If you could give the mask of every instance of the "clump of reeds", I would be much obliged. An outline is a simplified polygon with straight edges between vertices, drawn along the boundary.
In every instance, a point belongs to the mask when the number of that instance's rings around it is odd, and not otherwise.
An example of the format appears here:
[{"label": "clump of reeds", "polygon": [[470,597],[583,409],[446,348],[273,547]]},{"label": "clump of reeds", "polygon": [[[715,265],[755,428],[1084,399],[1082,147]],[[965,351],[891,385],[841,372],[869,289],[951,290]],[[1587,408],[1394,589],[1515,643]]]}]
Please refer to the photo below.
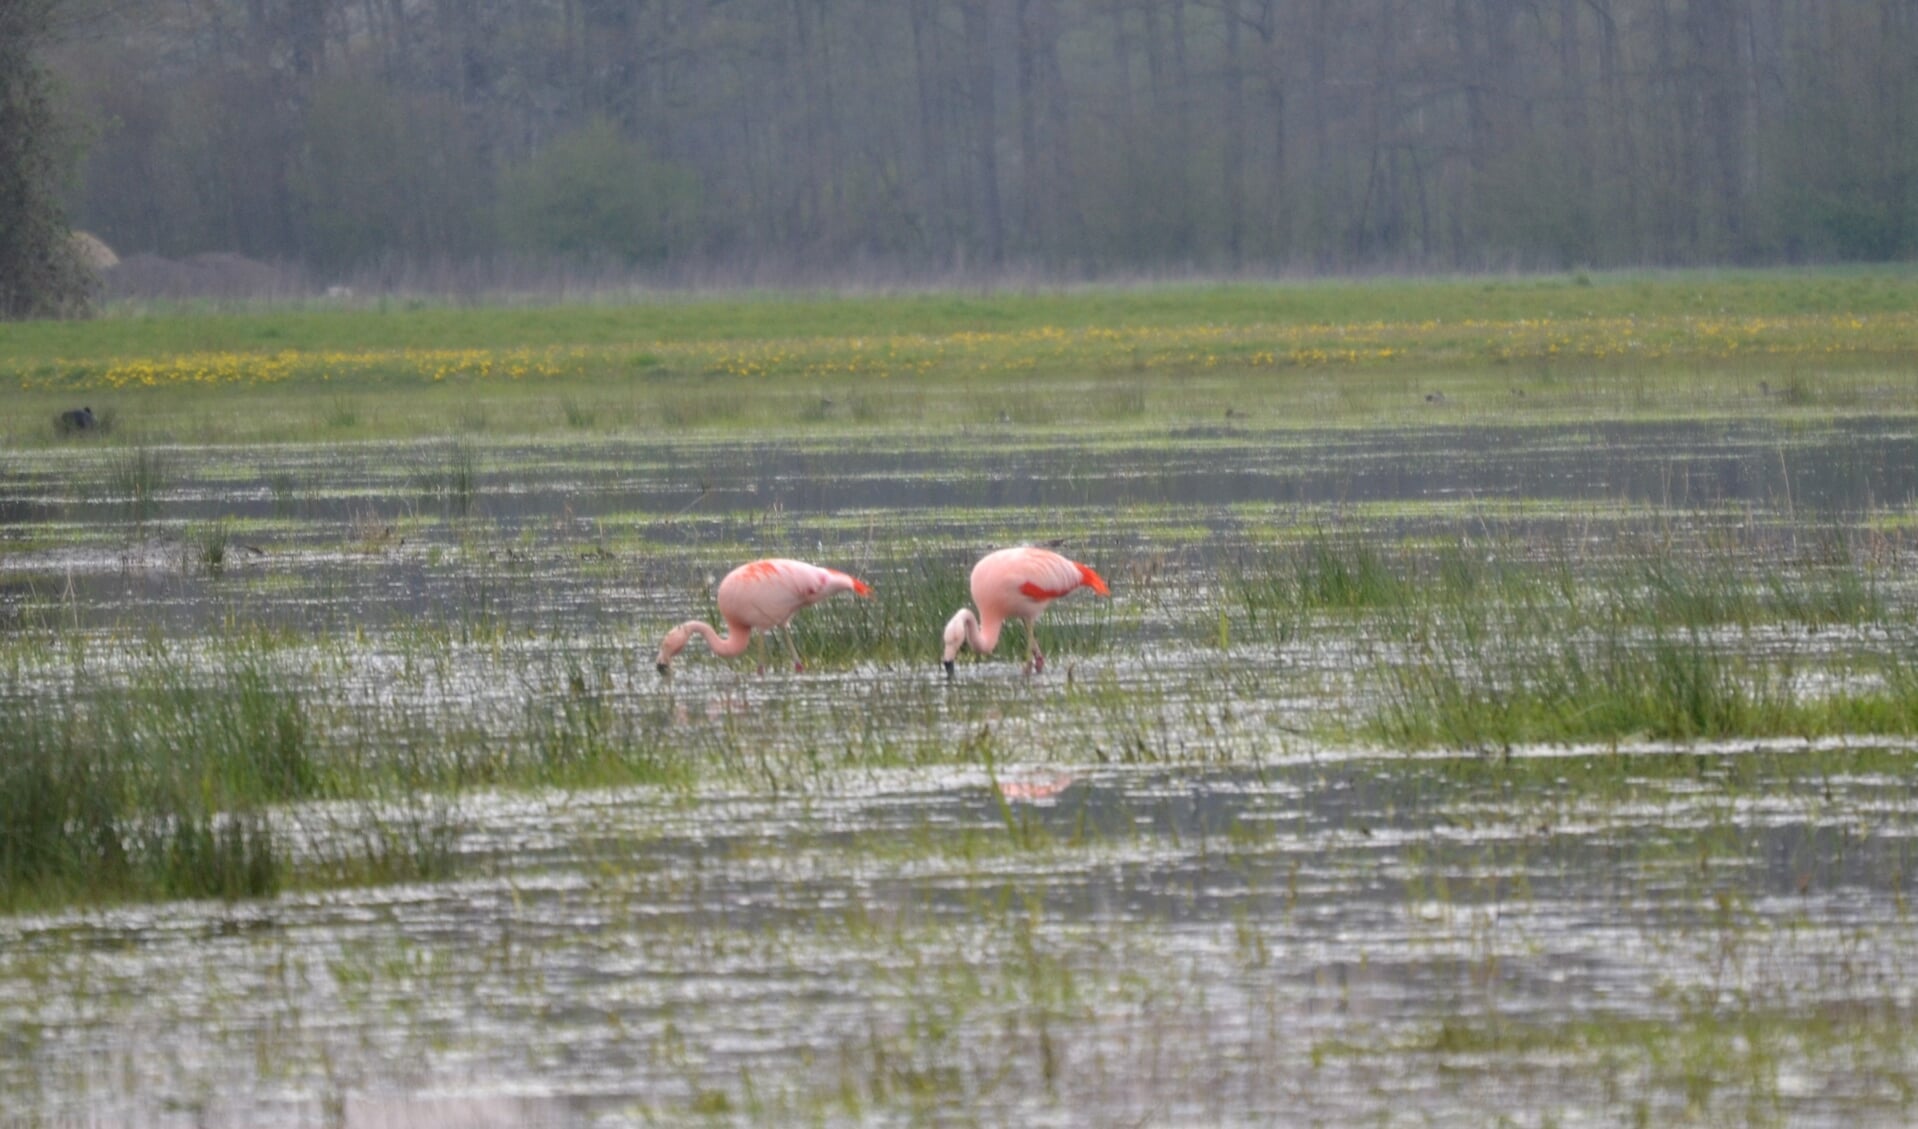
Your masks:
[{"label": "clump of reeds", "polygon": [[1623,540],[1607,553],[1581,559],[1565,548],[1502,542],[1383,547],[1362,537],[1321,534],[1245,557],[1225,576],[1220,617],[1239,612],[1252,635],[1289,640],[1308,630],[1358,631],[1373,649],[1377,692],[1364,730],[1395,745],[1473,748],[1640,738],[1676,740],[1847,732],[1906,734],[1918,723],[1918,699],[1894,656],[1840,680],[1840,687],[1813,694],[1796,676],[1792,654],[1750,655],[1736,641],[1752,632],[1789,626],[1788,639],[1832,625],[1882,623],[1887,606],[1874,568],[1857,560],[1841,535],[1805,555],[1768,543],[1727,555],[1722,545],[1681,546],[1664,539]]},{"label": "clump of reeds", "polygon": [[[349,765],[324,759],[310,698],[258,656],[239,652],[208,673],[153,654],[125,687],[103,683],[55,694],[14,684],[0,690],[0,906],[129,898],[266,896],[299,879],[288,842],[273,812],[289,803],[349,792],[371,805],[378,799],[378,780],[348,782]],[[313,866],[350,874],[415,874],[440,863],[413,838],[341,844]]]},{"label": "clump of reeds", "polygon": [[587,786],[640,783],[657,784],[678,780],[681,770],[657,738],[657,718],[618,709],[607,691],[614,678],[604,662],[567,654],[528,700],[520,733],[507,743],[515,762],[494,764],[511,783],[535,783],[546,786]]},{"label": "clump of reeds", "polygon": [[1222,588],[1234,610],[1243,614],[1254,634],[1262,632],[1283,640],[1295,637],[1309,618],[1320,613],[1386,609],[1405,605],[1415,593],[1406,561],[1389,559],[1376,545],[1361,537],[1318,533],[1299,544],[1266,548],[1249,553],[1222,571]]},{"label": "clump of reeds", "polygon": [[273,512],[275,517],[285,518],[297,515],[304,506],[311,491],[311,484],[301,477],[290,472],[281,471],[269,476],[268,487],[272,497]]},{"label": "clump of reeds", "polygon": [[437,504],[445,515],[463,518],[471,513],[478,497],[480,488],[479,459],[473,443],[461,435],[443,446],[435,460],[415,471],[414,486],[422,497]]},{"label": "clump of reeds", "polygon": [[1897,649],[1850,663],[1838,680],[1822,690],[1806,688],[1791,657],[1742,655],[1709,632],[1695,627],[1642,629],[1621,618],[1605,626],[1551,634],[1494,632],[1473,640],[1435,633],[1405,657],[1378,662],[1380,693],[1364,728],[1396,746],[1484,749],[1526,744],[1566,744],[1641,739],[1682,741],[1781,736],[1812,738],[1836,734],[1906,736],[1918,731],[1918,677]]},{"label": "clump of reeds", "polygon": [[1660,635],[1646,642],[1621,629],[1592,639],[1500,639],[1472,647],[1437,641],[1406,662],[1384,665],[1381,696],[1368,725],[1373,734],[1406,747],[1496,748],[1535,743],[1572,743],[1633,738],[1684,740],[1802,732],[1818,720],[1791,691],[1788,672],[1738,660],[1696,634]]},{"label": "clump of reeds", "polygon": [[1746,565],[1707,545],[1687,550],[1666,545],[1629,543],[1613,554],[1576,562],[1566,547],[1464,539],[1439,545],[1383,547],[1362,536],[1317,533],[1300,542],[1251,552],[1223,571],[1222,586],[1230,609],[1243,615],[1251,627],[1288,638],[1308,619],[1323,614],[1363,615],[1394,633],[1424,635],[1436,620],[1461,630],[1485,622],[1489,616],[1526,620],[1537,631],[1559,632],[1615,623],[1646,628],[1753,628],[1782,623],[1815,627],[1870,622],[1884,617],[1885,603],[1875,570],[1855,560],[1841,537],[1809,559],[1784,559],[1757,548],[1737,555]]},{"label": "clump of reeds", "polygon": [[[256,897],[277,891],[285,873],[283,853],[255,798],[222,797],[220,751],[171,745],[142,733],[146,710],[135,702],[92,709],[70,704],[58,714],[11,697],[0,709],[0,838],[0,903],[83,898],[193,896]],[[236,719],[227,716],[201,729],[217,731]]]},{"label": "clump of reeds", "polygon": [[213,522],[192,525],[187,528],[183,539],[186,571],[197,569],[207,576],[217,578],[223,575],[232,539],[230,522],[224,518]]},{"label": "clump of reeds", "polygon": [[109,464],[108,474],[113,492],[120,500],[128,519],[137,523],[145,522],[157,513],[159,496],[164,487],[169,467],[162,455],[142,445],[118,453]]}]

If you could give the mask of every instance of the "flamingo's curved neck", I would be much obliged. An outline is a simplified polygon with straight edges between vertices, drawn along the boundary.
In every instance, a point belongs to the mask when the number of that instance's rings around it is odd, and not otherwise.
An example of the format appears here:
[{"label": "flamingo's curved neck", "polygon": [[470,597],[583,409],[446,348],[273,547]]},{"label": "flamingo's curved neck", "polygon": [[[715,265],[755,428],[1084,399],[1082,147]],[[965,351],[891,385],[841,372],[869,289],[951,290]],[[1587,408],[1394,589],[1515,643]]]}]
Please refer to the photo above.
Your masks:
[{"label": "flamingo's curved neck", "polygon": [[967,643],[977,653],[984,654],[991,653],[996,647],[1004,621],[996,617],[984,618],[969,615],[965,622]]},{"label": "flamingo's curved neck", "polygon": [[699,621],[689,621],[681,627],[704,636],[713,654],[720,657],[736,657],[746,650],[750,642],[751,628],[743,624],[727,623],[728,635],[722,636],[709,624]]}]

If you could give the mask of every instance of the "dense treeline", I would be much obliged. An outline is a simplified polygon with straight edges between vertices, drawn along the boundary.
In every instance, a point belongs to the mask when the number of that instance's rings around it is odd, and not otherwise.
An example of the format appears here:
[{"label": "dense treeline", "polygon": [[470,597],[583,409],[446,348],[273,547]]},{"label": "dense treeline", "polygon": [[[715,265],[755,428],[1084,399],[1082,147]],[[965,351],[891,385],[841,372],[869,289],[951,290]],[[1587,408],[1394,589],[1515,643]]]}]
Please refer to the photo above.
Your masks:
[{"label": "dense treeline", "polygon": [[74,216],[123,251],[233,250],[341,271],[383,262],[455,262],[558,255],[670,268],[1038,265],[1062,273],[1153,267],[1292,269],[1537,267],[1898,258],[1918,252],[1918,0],[157,0],[119,7],[56,55],[66,95],[95,130]]}]

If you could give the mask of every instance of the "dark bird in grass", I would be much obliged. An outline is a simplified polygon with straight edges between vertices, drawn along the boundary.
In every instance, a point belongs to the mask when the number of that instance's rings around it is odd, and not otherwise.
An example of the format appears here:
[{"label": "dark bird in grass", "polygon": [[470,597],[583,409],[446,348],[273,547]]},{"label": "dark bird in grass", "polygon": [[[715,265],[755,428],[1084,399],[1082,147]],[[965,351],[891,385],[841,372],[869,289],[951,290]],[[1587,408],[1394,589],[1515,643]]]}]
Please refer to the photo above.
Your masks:
[{"label": "dark bird in grass", "polygon": [[97,426],[96,419],[89,406],[62,412],[55,419],[56,428],[63,434],[70,434],[74,432],[92,430]]}]

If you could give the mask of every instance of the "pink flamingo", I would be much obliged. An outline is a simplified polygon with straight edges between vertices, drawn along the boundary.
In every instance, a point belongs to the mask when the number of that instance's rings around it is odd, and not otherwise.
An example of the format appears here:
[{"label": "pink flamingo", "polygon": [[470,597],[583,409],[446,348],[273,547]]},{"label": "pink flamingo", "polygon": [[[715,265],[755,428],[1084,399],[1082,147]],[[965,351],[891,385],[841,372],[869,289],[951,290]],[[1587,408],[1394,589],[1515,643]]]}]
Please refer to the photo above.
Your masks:
[{"label": "pink flamingo", "polygon": [[873,592],[868,584],[850,575],[792,559],[763,559],[735,568],[718,584],[717,607],[729,633],[723,637],[706,622],[689,621],[672,628],[663,639],[655,665],[662,676],[670,673],[670,663],[696,633],[705,637],[714,655],[731,658],[745,652],[754,629],[765,631],[786,627],[783,633],[797,672],[805,669],[787,625],[795,613],[838,592],[849,590],[868,598]]},{"label": "pink flamingo", "polygon": [[1027,673],[1044,670],[1044,655],[1036,640],[1035,623],[1047,604],[1083,586],[1102,596],[1110,595],[1105,581],[1093,569],[1047,549],[1025,546],[992,552],[977,562],[970,576],[970,592],[978,610],[977,617],[970,608],[961,608],[945,626],[943,663],[949,678],[955,673],[954,661],[965,644],[982,654],[993,652],[1006,619],[1024,621],[1028,646]]}]

